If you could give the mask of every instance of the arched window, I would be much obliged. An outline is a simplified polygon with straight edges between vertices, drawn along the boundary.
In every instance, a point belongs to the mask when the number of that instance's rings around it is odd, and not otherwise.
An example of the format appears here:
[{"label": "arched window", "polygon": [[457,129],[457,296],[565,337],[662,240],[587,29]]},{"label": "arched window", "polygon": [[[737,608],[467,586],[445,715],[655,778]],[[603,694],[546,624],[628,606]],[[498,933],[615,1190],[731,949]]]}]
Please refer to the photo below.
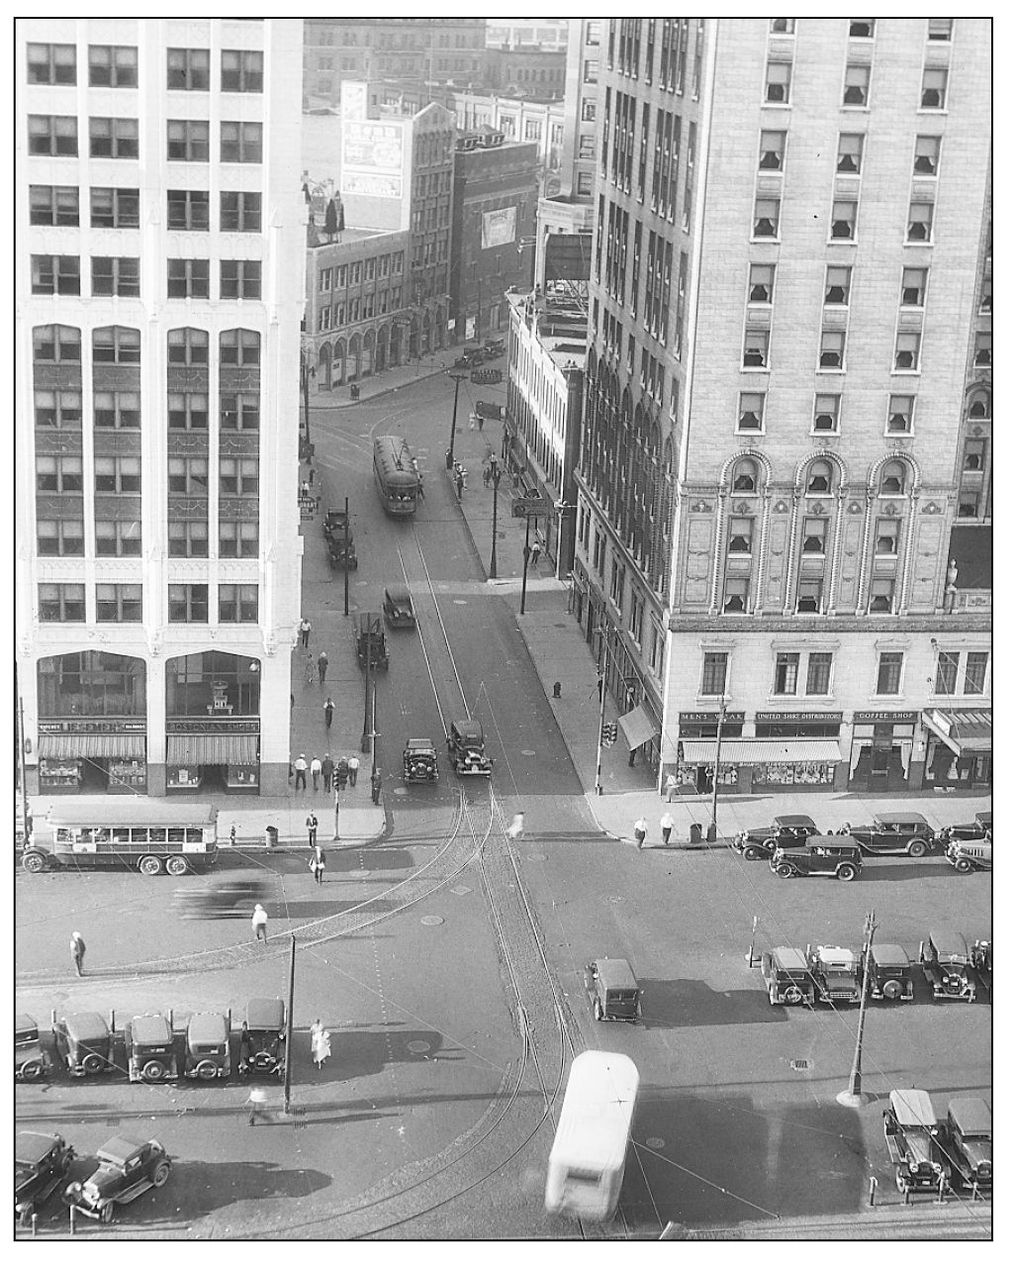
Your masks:
[{"label": "arched window", "polygon": [[976,390],[970,397],[968,412],[969,418],[983,418],[991,416],[991,401],[989,392],[982,390]]},{"label": "arched window", "polygon": [[808,472],[806,483],[806,490],[808,494],[826,494],[832,491],[833,474],[830,462],[823,460],[816,460],[811,465]]},{"label": "arched window", "polygon": [[758,467],[754,460],[746,458],[737,462],[733,469],[732,478],[732,487],[733,491],[756,492],[758,481]]},{"label": "arched window", "polygon": [[904,463],[897,461],[887,462],[882,469],[879,489],[881,495],[902,495],[905,491],[906,473]]}]

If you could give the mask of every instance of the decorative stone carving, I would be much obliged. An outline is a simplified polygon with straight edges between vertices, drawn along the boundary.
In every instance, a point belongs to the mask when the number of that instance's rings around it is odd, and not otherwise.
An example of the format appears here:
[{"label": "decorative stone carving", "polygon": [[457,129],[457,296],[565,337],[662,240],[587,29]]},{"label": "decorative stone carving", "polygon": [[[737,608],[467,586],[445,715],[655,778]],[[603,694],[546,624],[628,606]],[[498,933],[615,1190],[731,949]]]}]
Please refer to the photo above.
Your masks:
[{"label": "decorative stone carving", "polygon": [[699,500],[691,504],[691,511],[697,513],[710,513],[713,511],[713,507],[710,502]]},{"label": "decorative stone carving", "polygon": [[941,507],[935,502],[929,502],[921,508],[921,513],[927,515],[936,515],[941,513]]},{"label": "decorative stone carving", "polygon": [[828,510],[823,502],[807,502],[806,509],[806,513],[818,516],[823,516],[827,514]]},{"label": "decorative stone carving", "polygon": [[899,507],[893,502],[883,502],[879,507],[879,513],[886,516],[893,517],[899,515]]},{"label": "decorative stone carving", "polygon": [[785,500],[780,499],[776,501],[773,507],[773,512],[777,514],[785,514],[789,512],[790,508]]},{"label": "decorative stone carving", "polygon": [[847,508],[847,512],[852,515],[856,515],[863,512],[863,507],[856,501],[851,501]]}]

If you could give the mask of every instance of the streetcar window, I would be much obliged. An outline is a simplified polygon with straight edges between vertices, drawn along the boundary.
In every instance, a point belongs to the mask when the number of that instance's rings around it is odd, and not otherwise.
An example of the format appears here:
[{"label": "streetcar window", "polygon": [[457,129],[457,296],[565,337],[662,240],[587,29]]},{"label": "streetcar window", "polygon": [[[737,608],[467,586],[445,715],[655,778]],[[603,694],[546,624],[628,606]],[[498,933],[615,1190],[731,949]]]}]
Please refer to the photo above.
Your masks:
[{"label": "streetcar window", "polygon": [[568,1179],[575,1182],[593,1185],[598,1185],[601,1179],[602,1174],[597,1172],[587,1170],[571,1168],[568,1172]]},{"label": "streetcar window", "polygon": [[184,841],[186,830],[182,827],[170,827],[167,831],[167,837],[169,842],[174,843],[180,843]]},{"label": "streetcar window", "polygon": [[189,843],[200,843],[203,839],[203,834],[201,829],[197,828],[189,828],[185,830],[185,840]]}]

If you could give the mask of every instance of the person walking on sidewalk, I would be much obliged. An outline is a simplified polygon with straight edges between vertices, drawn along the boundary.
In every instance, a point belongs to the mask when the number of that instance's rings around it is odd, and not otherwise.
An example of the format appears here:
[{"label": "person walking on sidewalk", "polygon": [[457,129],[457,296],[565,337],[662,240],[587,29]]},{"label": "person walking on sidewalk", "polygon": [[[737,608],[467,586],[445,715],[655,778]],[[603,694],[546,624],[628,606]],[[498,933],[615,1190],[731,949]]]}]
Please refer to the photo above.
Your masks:
[{"label": "person walking on sidewalk", "polygon": [[268,921],[268,916],[266,911],[260,903],[256,903],[251,920],[252,929],[256,940],[263,940],[266,944],[268,940],[268,933],[267,929]]},{"label": "person walking on sidewalk", "polygon": [[312,1058],[319,1072],[324,1063],[331,1055],[331,1039],[330,1034],[323,1026],[320,1019],[316,1019],[310,1029]]},{"label": "person walking on sidewalk", "polygon": [[77,976],[80,977],[83,975],[83,968],[86,949],[85,941],[79,932],[75,930],[71,933],[70,945],[72,957]]},{"label": "person walking on sidewalk", "polygon": [[354,753],[348,757],[347,763],[350,789],[356,786],[359,764],[359,759]]},{"label": "person walking on sidewalk", "polygon": [[318,657],[317,664],[319,681],[322,686],[325,682],[329,660],[325,650],[322,650]]},{"label": "person walking on sidewalk", "polygon": [[255,1087],[250,1090],[247,1103],[249,1107],[248,1125],[253,1126],[261,1116],[263,1111],[263,1107],[267,1105],[267,1095],[264,1089]]},{"label": "person walking on sidewalk", "polygon": [[318,820],[315,814],[311,810],[306,819],[306,826],[308,833],[308,846],[312,849],[316,848],[317,843]]},{"label": "person walking on sidewalk", "polygon": [[639,851],[642,849],[647,835],[647,823],[643,817],[639,817],[634,824],[634,830],[635,840]]},{"label": "person walking on sidewalk", "polygon": [[663,846],[667,848],[670,844],[670,838],[675,822],[673,816],[667,811],[660,817],[660,826]]},{"label": "person walking on sidewalk", "polygon": [[374,805],[378,806],[382,787],[382,777],[379,767],[372,772],[370,781],[371,787],[371,797]]},{"label": "person walking on sidewalk", "polygon": [[301,644],[303,649],[309,649],[310,634],[312,629],[312,623],[304,616],[299,626],[301,638]]},{"label": "person walking on sidewalk", "polygon": [[332,788],[334,768],[336,766],[331,758],[330,753],[326,753],[321,765],[322,785],[326,792]]},{"label": "person walking on sidewalk", "polygon": [[313,873],[316,885],[322,885],[325,871],[325,860],[323,851],[318,845],[315,850],[310,862],[310,867]]},{"label": "person walking on sidewalk", "polygon": [[536,569],[541,552],[541,547],[537,540],[532,545],[530,549],[530,565],[533,570]]},{"label": "person walking on sidewalk", "polygon": [[675,774],[671,772],[666,777],[665,782],[666,804],[672,803],[674,794],[677,792],[678,784]]},{"label": "person walking on sidewalk", "polygon": [[319,791],[319,786],[322,769],[322,764],[320,758],[315,755],[310,762],[310,771],[312,780],[313,792]]},{"label": "person walking on sidewalk", "polygon": [[330,694],[323,705],[324,717],[326,730],[330,730],[332,723],[334,711],[334,705]]},{"label": "person walking on sidewalk", "polygon": [[456,470],[454,479],[458,498],[461,501],[465,482],[464,475],[462,470],[460,467]]},{"label": "person walking on sidewalk", "polygon": [[301,752],[294,763],[295,779],[294,790],[306,789],[307,760],[304,753]]},{"label": "person walking on sidewalk", "polygon": [[305,685],[312,685],[314,682],[314,662],[312,654],[308,649],[305,657],[304,664],[304,677]]}]

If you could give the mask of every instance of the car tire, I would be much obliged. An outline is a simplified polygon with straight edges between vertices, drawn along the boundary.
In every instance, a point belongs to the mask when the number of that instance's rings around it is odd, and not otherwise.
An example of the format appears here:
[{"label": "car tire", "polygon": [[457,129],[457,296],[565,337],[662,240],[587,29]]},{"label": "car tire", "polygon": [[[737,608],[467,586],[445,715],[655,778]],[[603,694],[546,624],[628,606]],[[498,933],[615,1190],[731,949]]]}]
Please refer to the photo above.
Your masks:
[{"label": "car tire", "polygon": [[955,868],[957,872],[964,874],[970,873],[972,871],[973,867],[972,863],[966,858],[961,858],[955,861]]},{"label": "car tire", "polygon": [[115,1214],[115,1205],[112,1201],[102,1206],[99,1213],[99,1219],[102,1224],[108,1225],[113,1221]]},{"label": "car tire", "polygon": [[203,1080],[210,1080],[216,1078],[218,1069],[215,1063],[206,1059],[198,1063],[195,1070],[196,1076]]},{"label": "car tire", "polygon": [[169,875],[177,877],[185,875],[189,870],[189,866],[187,860],[182,856],[170,856],[165,863],[166,871]]},{"label": "car tire", "polygon": [[753,861],[763,859],[764,855],[763,849],[753,846],[748,846],[744,851],[743,855],[745,860]]},{"label": "car tire", "polygon": [[82,1069],[88,1074],[96,1074],[101,1071],[103,1063],[102,1057],[95,1053],[89,1053],[82,1059],[81,1064]]},{"label": "car tire", "polygon": [[775,870],[776,873],[780,878],[787,879],[794,877],[794,871],[791,865],[784,863],[777,866]]},{"label": "car tire", "polygon": [[163,865],[160,857],[153,855],[146,855],[141,857],[138,863],[138,868],[140,873],[146,876],[158,876],[162,871]]},{"label": "car tire", "polygon": [[33,1081],[42,1078],[44,1071],[44,1063],[40,1060],[34,1060],[22,1064],[20,1071],[20,1075],[23,1080],[28,1080]]},{"label": "car tire", "polygon": [[162,1063],[154,1059],[145,1063],[141,1071],[141,1077],[145,1082],[152,1083],[160,1082],[165,1078],[166,1070]]},{"label": "car tire", "polygon": [[858,876],[858,871],[855,865],[848,863],[844,863],[837,868],[835,877],[840,881],[849,882],[855,880]]},{"label": "car tire", "polygon": [[887,980],[882,989],[882,994],[885,999],[891,1001],[895,1001],[900,999],[903,991],[902,984],[896,980]]},{"label": "car tire", "polygon": [[36,851],[26,851],[22,858],[22,866],[25,871],[32,874],[37,874],[43,872],[46,868],[46,858],[43,853]]},{"label": "car tire", "polygon": [[908,848],[908,854],[914,858],[920,858],[927,854],[928,847],[926,842],[921,839],[916,839],[911,842]]},{"label": "car tire", "polygon": [[599,1022],[603,1020],[603,1011],[601,1003],[597,998],[593,1004],[593,1016],[595,1021]]},{"label": "car tire", "polygon": [[161,1188],[168,1180],[170,1173],[170,1163],[163,1161],[158,1164],[153,1173],[152,1178],[153,1183],[156,1188]]},{"label": "car tire", "polygon": [[796,987],[790,987],[785,990],[784,997],[785,1004],[793,1005],[800,1004],[803,999],[802,991]]}]

